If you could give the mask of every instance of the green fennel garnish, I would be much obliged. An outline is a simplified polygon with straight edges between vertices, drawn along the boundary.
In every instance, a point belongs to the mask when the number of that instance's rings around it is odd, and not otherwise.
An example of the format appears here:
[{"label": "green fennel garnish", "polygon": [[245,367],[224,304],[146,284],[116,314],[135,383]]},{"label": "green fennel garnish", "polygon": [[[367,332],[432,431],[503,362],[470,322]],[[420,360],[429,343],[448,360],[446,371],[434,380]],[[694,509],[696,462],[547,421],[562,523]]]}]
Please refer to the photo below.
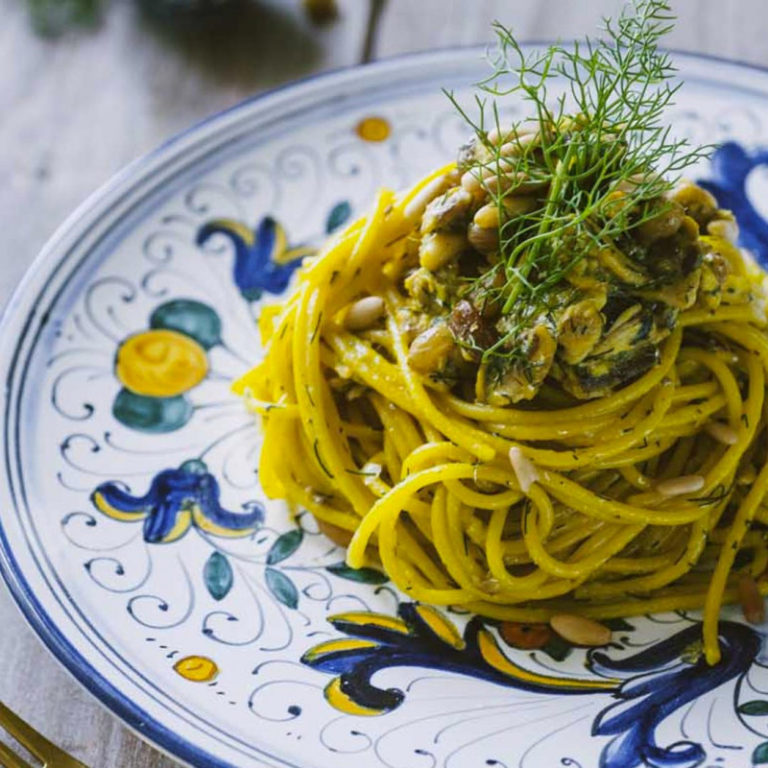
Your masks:
[{"label": "green fennel garnish", "polygon": [[[493,346],[483,351],[483,357],[516,355],[509,343],[537,312],[546,314],[559,284],[584,258],[616,243],[645,223],[664,213],[663,195],[674,187],[681,171],[708,154],[709,148],[691,147],[685,139],[675,139],[663,118],[681,84],[673,81],[675,70],[668,55],[657,46],[673,26],[674,16],[664,0],[632,0],[616,21],[604,19],[604,37],[566,45],[556,44],[543,51],[525,52],[508,27],[495,23],[498,45],[489,59],[494,72],[477,86],[475,117],[450,92],[446,92],[458,111],[474,130],[481,158],[470,167],[499,211],[499,261],[489,270],[499,274],[491,291],[508,320],[504,333]],[[510,124],[503,121],[499,101],[521,102],[527,117]],[[534,210],[509,214],[509,200],[522,193],[537,196]],[[536,141],[526,139],[533,132]]]}]

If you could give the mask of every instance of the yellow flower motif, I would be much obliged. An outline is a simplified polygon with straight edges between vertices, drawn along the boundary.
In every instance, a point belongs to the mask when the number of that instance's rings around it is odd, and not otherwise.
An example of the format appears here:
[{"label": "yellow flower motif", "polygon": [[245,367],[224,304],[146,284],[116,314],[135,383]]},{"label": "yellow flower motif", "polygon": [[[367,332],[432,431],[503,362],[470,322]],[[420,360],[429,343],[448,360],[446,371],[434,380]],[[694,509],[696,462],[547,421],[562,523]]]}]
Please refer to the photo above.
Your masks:
[{"label": "yellow flower motif", "polygon": [[208,368],[208,362],[205,351],[197,342],[188,336],[172,330],[156,329],[140,333],[126,339],[119,348],[116,361],[116,375],[125,387],[135,394],[153,397],[174,397],[192,389],[205,378]]},{"label": "yellow flower motif", "polygon": [[209,658],[200,656],[189,656],[180,660],[174,665],[174,669],[180,676],[189,681],[194,682],[210,682],[216,678],[219,672],[219,668],[215,662]]},{"label": "yellow flower motif", "polygon": [[359,122],[356,127],[356,131],[359,137],[364,140],[370,142],[382,142],[389,138],[391,131],[391,125],[384,117],[372,116],[364,119]]}]

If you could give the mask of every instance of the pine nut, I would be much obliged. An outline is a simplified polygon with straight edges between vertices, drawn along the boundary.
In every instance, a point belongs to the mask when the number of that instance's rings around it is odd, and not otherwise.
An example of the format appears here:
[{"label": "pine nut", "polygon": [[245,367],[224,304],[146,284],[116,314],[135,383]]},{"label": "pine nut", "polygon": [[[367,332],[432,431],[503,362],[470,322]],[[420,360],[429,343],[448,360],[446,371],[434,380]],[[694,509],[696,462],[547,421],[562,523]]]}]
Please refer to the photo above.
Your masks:
[{"label": "pine nut", "polygon": [[506,142],[517,133],[514,128],[510,126],[501,127],[500,125],[487,132],[487,139],[490,144],[497,146]]},{"label": "pine nut", "polygon": [[712,437],[719,442],[726,445],[735,445],[738,441],[738,433],[731,426],[718,421],[710,421],[705,426],[705,431]]},{"label": "pine nut", "polygon": [[547,182],[540,180],[533,180],[526,173],[512,171],[499,173],[493,168],[485,168],[483,182],[485,187],[490,194],[495,194],[499,192],[503,192],[508,195],[527,195],[535,191],[542,189],[547,186]]},{"label": "pine nut", "polygon": [[453,335],[445,323],[440,322],[424,331],[411,342],[408,354],[408,363],[411,368],[422,373],[430,373],[440,369],[455,346]]},{"label": "pine nut", "polygon": [[474,222],[477,227],[482,228],[496,228],[499,224],[499,211],[498,206],[494,203],[488,203],[479,209],[474,216]]},{"label": "pine nut", "polygon": [[661,495],[669,497],[684,495],[694,492],[700,491],[705,485],[705,477],[698,475],[685,475],[660,482],[655,486],[655,490]]},{"label": "pine nut", "polygon": [[351,304],[347,310],[344,320],[344,324],[347,329],[354,331],[358,331],[365,330],[373,326],[385,313],[385,305],[383,299],[378,296],[368,296],[357,301]]},{"label": "pine nut", "polygon": [[503,157],[507,157],[516,156],[524,153],[527,148],[539,142],[539,134],[536,132],[513,137],[512,140],[505,143],[500,147],[499,154]]},{"label": "pine nut", "polygon": [[604,646],[610,643],[612,638],[611,630],[606,626],[585,617],[568,614],[556,614],[550,618],[549,624],[552,629],[565,640],[575,645],[590,647]]},{"label": "pine nut", "polygon": [[441,175],[431,181],[413,197],[405,207],[403,214],[408,219],[415,219],[421,216],[429,203],[441,192],[445,189],[449,179],[444,175]]},{"label": "pine nut", "polygon": [[762,624],[765,619],[765,604],[764,599],[760,592],[756,581],[751,575],[745,574],[739,579],[738,586],[738,591],[739,599],[744,617],[749,624]]},{"label": "pine nut", "polygon": [[646,243],[651,243],[664,238],[670,237],[679,231],[683,223],[684,211],[681,206],[675,206],[649,219],[640,225],[637,229],[638,233]]},{"label": "pine nut", "polygon": [[516,127],[512,126],[497,126],[487,132],[487,139],[489,143],[495,146],[507,143],[516,137],[521,138],[530,135],[537,136],[539,130],[535,127],[530,125],[527,127],[520,125]]},{"label": "pine nut", "polygon": [[507,214],[513,218],[529,213],[536,209],[539,205],[535,198],[518,195],[503,197],[502,202]]},{"label": "pine nut", "polygon": [[323,520],[316,518],[319,530],[328,538],[340,547],[346,548],[349,544],[352,538],[353,533]]},{"label": "pine nut", "polygon": [[474,197],[483,192],[483,186],[480,173],[478,169],[470,169],[463,174],[461,178],[461,186]]},{"label": "pine nut", "polygon": [[539,477],[535,466],[522,452],[518,446],[512,446],[509,450],[509,459],[516,476],[521,489],[525,494],[529,491],[532,485],[538,481]]},{"label": "pine nut", "polygon": [[615,185],[615,189],[625,192],[633,192],[639,187],[643,185],[650,187],[661,182],[662,178],[657,174],[652,172],[646,173],[636,173],[621,181]]},{"label": "pine nut", "polygon": [[419,246],[419,261],[421,266],[433,272],[439,269],[454,259],[467,248],[467,241],[463,234],[459,233],[439,231],[427,234],[422,239]]},{"label": "pine nut", "polygon": [[498,249],[499,245],[499,232],[497,227],[491,228],[482,228],[473,223],[468,227],[468,238],[469,242],[475,249],[481,253],[492,253]]}]

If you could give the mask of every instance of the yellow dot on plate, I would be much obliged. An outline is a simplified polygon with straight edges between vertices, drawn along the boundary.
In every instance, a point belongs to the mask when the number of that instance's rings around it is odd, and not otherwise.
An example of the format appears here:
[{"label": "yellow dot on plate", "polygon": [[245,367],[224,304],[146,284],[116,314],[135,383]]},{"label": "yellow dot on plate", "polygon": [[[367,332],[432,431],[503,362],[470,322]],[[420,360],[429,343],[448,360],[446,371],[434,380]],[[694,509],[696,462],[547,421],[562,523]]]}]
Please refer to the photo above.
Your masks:
[{"label": "yellow dot on plate", "polygon": [[194,682],[209,682],[215,679],[219,673],[219,669],[216,663],[209,658],[200,656],[188,656],[178,661],[174,666],[174,670],[182,677],[187,680]]},{"label": "yellow dot on plate", "polygon": [[371,142],[381,142],[386,140],[391,134],[391,125],[384,117],[372,116],[363,119],[356,125],[356,132],[361,139]]},{"label": "yellow dot on plate", "polygon": [[130,337],[124,341],[118,350],[116,364],[116,375],[126,388],[136,394],[153,397],[171,397],[179,395],[197,385],[205,378],[208,368],[208,362],[205,351],[195,340],[183,334],[169,330],[151,330]]}]

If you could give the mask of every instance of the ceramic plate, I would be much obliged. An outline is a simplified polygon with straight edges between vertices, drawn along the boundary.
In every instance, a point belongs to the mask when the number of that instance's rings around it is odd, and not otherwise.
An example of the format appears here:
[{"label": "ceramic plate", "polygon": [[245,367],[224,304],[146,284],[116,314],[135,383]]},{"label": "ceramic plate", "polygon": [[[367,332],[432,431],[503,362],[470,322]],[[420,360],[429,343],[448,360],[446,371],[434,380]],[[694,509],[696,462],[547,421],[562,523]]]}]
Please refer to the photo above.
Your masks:
[{"label": "ceramic plate", "polygon": [[[60,661],[112,711],[154,744],[187,763],[208,766],[320,768],[510,768],[676,766],[744,766],[768,762],[768,674],[763,647],[768,628],[746,626],[732,608],[722,624],[723,664],[710,669],[699,660],[697,614],[676,613],[615,622],[613,645],[589,654],[549,635],[411,603],[376,570],[352,571],[307,513],[293,520],[283,504],[264,499],[256,470],[260,438],[253,420],[229,390],[230,382],[260,356],[255,322],[262,308],[288,291],[297,260],[369,203],[380,184],[401,187],[451,158],[468,133],[439,89],[445,85],[469,96],[468,85],[487,73],[480,50],[420,55],[320,77],[256,99],[202,124],[135,165],[87,202],[53,238],[9,305],[0,334],[3,418],[0,550],[3,574],[29,622]],[[676,131],[698,141],[722,143],[712,160],[694,171],[741,220],[743,244],[766,259],[768,248],[768,114],[768,72],[680,54],[675,59],[687,84],[671,116]]]}]

